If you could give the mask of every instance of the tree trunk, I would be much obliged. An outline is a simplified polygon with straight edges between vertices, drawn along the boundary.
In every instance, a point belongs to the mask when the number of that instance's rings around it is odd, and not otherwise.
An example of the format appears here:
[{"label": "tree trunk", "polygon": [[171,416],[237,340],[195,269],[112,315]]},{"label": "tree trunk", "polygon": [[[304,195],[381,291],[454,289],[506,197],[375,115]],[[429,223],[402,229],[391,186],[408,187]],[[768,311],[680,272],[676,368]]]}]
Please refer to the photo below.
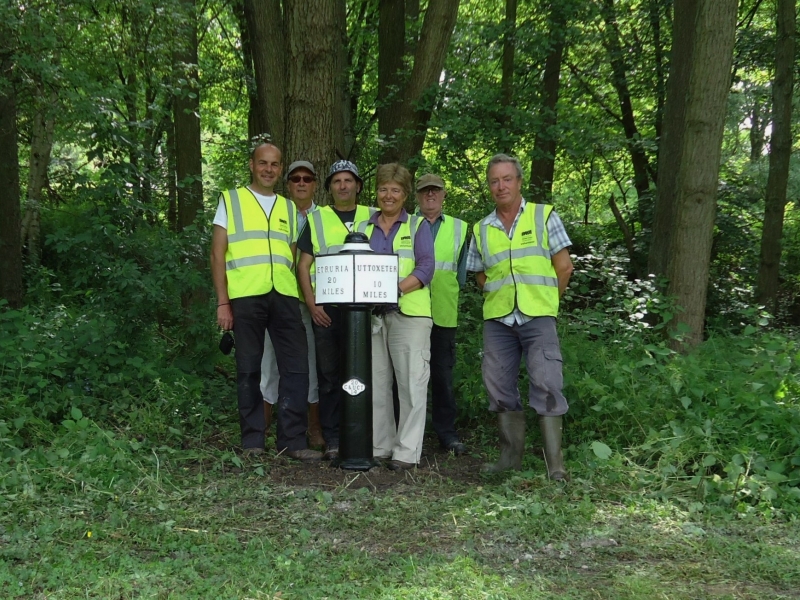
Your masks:
[{"label": "tree trunk", "polygon": [[753,104],[750,116],[751,125],[749,134],[750,146],[750,162],[756,162],[761,158],[765,141],[764,136],[764,132],[765,126],[768,122],[768,115],[762,114],[762,96],[761,89],[759,88],[753,92]]},{"label": "tree trunk", "polygon": [[253,61],[253,50],[251,40],[251,33],[247,23],[247,18],[245,13],[244,0],[234,0],[232,8],[239,27],[242,50],[241,55],[247,93],[249,102],[248,119],[248,137],[252,138],[267,129],[266,121],[259,109],[259,101],[254,72]]},{"label": "tree trunk", "polygon": [[[0,47],[0,56],[0,112],[0,212],[4,216],[0,221],[0,298],[7,300],[12,309],[22,307],[23,292],[22,281],[22,259],[20,233],[20,200],[18,138],[16,119],[16,97],[13,81],[13,65],[10,48]],[[6,27],[0,23],[0,36],[6,41],[0,41],[3,46],[11,39]]]},{"label": "tree trunk", "polygon": [[666,277],[676,217],[677,172],[682,161],[683,144],[682,144],[687,104],[685,96],[689,87],[695,40],[695,20],[700,0],[676,0],[675,5],[673,25],[673,40],[664,114],[664,122],[659,152],[658,173],[658,182],[651,240],[648,257],[648,273]]},{"label": "tree trunk", "polygon": [[175,136],[174,121],[171,119],[167,126],[166,148],[167,160],[167,173],[168,179],[167,188],[168,198],[167,221],[168,226],[171,231],[178,231],[177,186],[177,178]]},{"label": "tree trunk", "polygon": [[662,132],[665,97],[664,51],[661,33],[661,24],[662,10],[661,6],[665,0],[649,0],[649,6],[651,27],[653,32],[653,40],[655,64],[656,76],[656,110],[655,123],[656,141],[658,145]]},{"label": "tree trunk", "polygon": [[[380,157],[381,162],[402,162],[406,164],[420,154],[426,137],[427,127],[436,98],[440,78],[458,12],[459,0],[430,0],[426,9],[421,32],[414,56],[412,71],[406,85],[387,64],[399,63],[402,67],[402,58],[393,62],[386,52],[396,52],[399,24],[386,21],[383,1],[380,10],[379,38],[393,24],[390,33],[392,44],[379,39],[379,104],[384,107],[379,117],[379,132],[386,137],[387,142]],[[400,86],[399,102],[387,102],[387,95],[393,86]],[[387,6],[394,6],[399,0],[387,0]],[[380,64],[384,66],[382,80]]]},{"label": "tree trunk", "polygon": [[[344,146],[344,135],[341,116],[342,80],[341,55],[339,51],[343,24],[338,20],[346,17],[337,0],[285,0],[287,61],[290,66],[288,75],[286,145],[284,156],[284,164],[297,160],[309,160],[320,174],[324,174]],[[317,188],[317,201],[323,202],[327,195],[322,185]]]},{"label": "tree trunk", "polygon": [[23,247],[27,247],[28,259],[31,266],[39,266],[41,259],[40,234],[40,211],[42,192],[48,181],[48,170],[53,144],[54,120],[53,107],[57,97],[54,92],[50,92],[49,96],[39,108],[33,118],[31,133],[30,154],[26,206],[22,226],[21,240]]},{"label": "tree trunk", "polygon": [[666,121],[665,135],[677,135],[681,147],[678,167],[673,174],[664,173],[665,177],[674,177],[674,201],[676,210],[667,271],[669,281],[668,294],[675,299],[680,311],[671,324],[672,333],[685,331],[683,338],[674,338],[673,347],[683,350],[696,346],[702,341],[721,149],[727,101],[731,83],[731,71],[737,11],[737,0],[675,0],[676,30],[680,12],[687,11],[693,37],[692,51],[689,62],[672,62],[671,71],[685,70],[689,72],[686,82],[687,86],[678,97],[685,103],[684,119],[680,122]]},{"label": "tree trunk", "polygon": [[543,98],[540,113],[541,123],[535,137],[529,187],[531,200],[538,203],[551,203],[557,145],[557,135],[555,130],[557,123],[557,104],[560,92],[560,74],[566,41],[565,32],[568,20],[567,8],[570,3],[553,2],[550,15],[550,32],[549,36],[550,50],[546,59],[543,77]]},{"label": "tree trunk", "polygon": [[[380,0],[379,5],[378,46],[378,96],[377,109],[379,134],[385,143],[395,145],[403,123],[400,118],[400,112],[407,75],[404,71],[405,29],[405,0]],[[384,151],[381,162],[390,162],[388,146]]]},{"label": "tree trunk", "polygon": [[627,79],[627,65],[625,59],[625,51],[621,44],[615,9],[613,0],[602,0],[601,11],[606,26],[603,42],[609,57],[613,74],[613,84],[617,93],[628,150],[630,155],[634,172],[634,185],[637,190],[640,222],[643,228],[650,228],[652,221],[652,197],[649,184],[649,162],[646,154],[641,144],[641,137],[636,126]]},{"label": "tree trunk", "polygon": [[173,117],[175,137],[175,157],[177,189],[178,219],[177,223],[179,231],[194,223],[197,213],[203,206],[202,164],[200,122],[200,107],[198,73],[197,30],[197,18],[195,10],[195,0],[181,0],[184,19],[177,35],[177,47],[173,56],[174,73],[178,81],[176,93],[173,103]]},{"label": "tree trunk", "polygon": [[513,150],[513,145],[511,133],[511,112],[513,103],[514,75],[514,62],[517,8],[517,0],[505,0],[505,10],[501,86],[501,105],[500,122],[501,132],[500,141],[501,149],[504,153],[511,154]]},{"label": "tree trunk", "polygon": [[283,150],[285,146],[286,92],[286,56],[284,42],[284,25],[280,0],[244,0],[245,13],[251,44],[255,79],[258,98],[258,111],[259,119],[263,119],[263,129],[259,133],[269,134],[273,143]]},{"label": "tree trunk", "polygon": [[796,14],[795,0],[777,0],[777,34],[775,54],[775,74],[772,88],[773,124],[770,142],[769,169],[765,202],[765,215],[761,242],[760,261],[756,289],[757,301],[767,306],[772,313],[776,315],[783,226],[792,142],[791,136],[792,122],[793,69],[795,60]]},{"label": "tree trunk", "polygon": [[357,162],[357,156],[355,156],[359,109],[359,101],[362,93],[364,79],[372,48],[372,40],[376,37],[370,33],[377,24],[378,6],[371,0],[361,0],[358,12],[357,22],[362,25],[354,31],[352,38],[348,40],[347,47],[348,51],[347,68],[352,71],[352,79],[348,85],[347,96],[348,117],[345,121],[345,157]]}]

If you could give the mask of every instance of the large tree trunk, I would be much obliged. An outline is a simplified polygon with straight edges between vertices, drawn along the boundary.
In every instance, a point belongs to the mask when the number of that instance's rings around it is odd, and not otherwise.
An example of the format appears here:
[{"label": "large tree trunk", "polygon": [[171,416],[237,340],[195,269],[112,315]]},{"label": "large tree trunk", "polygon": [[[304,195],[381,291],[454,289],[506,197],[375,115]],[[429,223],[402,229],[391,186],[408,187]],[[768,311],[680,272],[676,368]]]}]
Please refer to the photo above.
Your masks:
[{"label": "large tree trunk", "polygon": [[514,76],[514,63],[516,26],[517,0],[505,0],[505,11],[502,64],[501,91],[501,109],[500,120],[501,132],[500,141],[501,149],[504,153],[511,154],[513,150],[512,136],[510,131],[511,121],[511,112],[513,104]]},{"label": "large tree trunk", "polygon": [[[411,74],[406,82],[392,68],[386,67],[387,63],[402,65],[402,58],[398,61],[385,53],[398,51],[397,43],[400,38],[398,31],[404,22],[402,14],[399,21],[387,21],[383,1],[381,5],[379,35],[390,35],[393,44],[379,40],[379,104],[384,107],[379,117],[379,132],[387,139],[380,159],[382,163],[396,161],[406,163],[420,154],[426,137],[427,127],[435,101],[440,78],[458,12],[459,0],[430,0],[426,9],[419,41],[416,46]],[[395,102],[391,102],[393,86],[398,86],[400,91]],[[396,8],[394,4],[402,4],[401,0],[387,0],[386,4]],[[380,77],[381,69],[380,65],[384,65],[384,78]]]},{"label": "large tree trunk", "polygon": [[248,119],[248,137],[252,138],[267,129],[266,119],[259,110],[259,100],[254,73],[253,60],[253,50],[251,40],[251,32],[247,24],[244,4],[244,0],[233,0],[232,8],[239,27],[242,50],[241,55],[247,93],[249,102]]},{"label": "large tree trunk", "polygon": [[[251,47],[258,101],[257,111],[260,123],[264,124],[264,129],[258,133],[270,134],[272,140],[279,148],[284,149],[285,140],[286,57],[284,42],[284,25],[280,0],[244,0],[244,6]],[[308,10],[314,10],[311,5]]]},{"label": "large tree trunk", "polygon": [[[286,0],[285,9],[288,62],[287,111],[286,144],[284,155],[284,164],[297,160],[309,160],[320,174],[324,174],[344,146],[344,136],[341,114],[342,82],[342,68],[340,51],[342,24],[339,20],[345,17],[338,0]],[[323,202],[327,196],[322,185],[317,188],[317,202]]]},{"label": "large tree trunk", "polygon": [[772,88],[773,108],[773,124],[770,142],[769,168],[765,204],[765,215],[762,233],[760,260],[756,289],[757,299],[775,314],[777,310],[777,299],[781,245],[791,150],[793,71],[795,56],[796,14],[795,0],[777,0],[777,33],[775,57],[775,74]]},{"label": "large tree trunk", "polygon": [[[676,32],[680,21],[688,20],[693,38],[690,56],[676,52],[676,58],[689,60],[673,60],[670,74],[685,71],[689,76],[668,83],[686,82],[683,90],[668,90],[668,112],[670,100],[686,103],[681,121],[666,119],[664,136],[677,136],[678,140],[664,149],[668,152],[680,146],[680,159],[674,172],[670,173],[662,171],[661,184],[665,183],[664,179],[673,178],[675,217],[668,256],[667,276],[669,280],[668,294],[675,299],[680,311],[670,326],[673,332],[685,331],[685,336],[672,343],[677,349],[688,349],[702,342],[722,139],[727,102],[731,81],[731,72],[737,10],[737,0],[675,0]],[[662,161],[671,163],[671,157],[664,154]]]},{"label": "large tree trunk", "polygon": [[566,42],[565,33],[568,17],[569,3],[556,2],[552,4],[549,21],[550,25],[549,41],[550,50],[546,59],[543,77],[543,99],[540,111],[541,123],[535,137],[529,187],[531,200],[538,203],[550,203],[551,199],[557,149],[557,135],[555,130],[557,123],[557,104],[560,92],[560,74]]},{"label": "large tree trunk", "polygon": [[194,0],[181,0],[185,20],[179,30],[173,64],[174,72],[181,83],[173,102],[173,116],[175,136],[178,215],[178,230],[182,230],[186,227],[194,223],[197,213],[203,206],[202,165],[200,126],[200,104],[198,78],[197,19]]},{"label": "large tree trunk", "polygon": [[6,41],[0,41],[0,110],[0,212],[4,216],[0,221],[0,298],[7,300],[12,309],[22,306],[23,291],[22,282],[22,259],[20,233],[20,199],[18,145],[18,138],[16,120],[16,96],[13,84],[13,65],[10,49],[3,47],[11,39],[6,27],[0,24],[0,36]]},{"label": "large tree trunk", "polygon": [[[402,125],[400,118],[400,107],[403,101],[403,92],[407,77],[404,71],[405,33],[405,0],[380,0],[379,5],[378,44],[378,98],[377,109],[379,135],[388,143],[395,143],[394,136],[398,135]],[[382,157],[381,162],[390,162]]]},{"label": "large tree trunk", "polygon": [[673,40],[666,101],[664,111],[664,124],[659,151],[658,174],[658,182],[651,240],[648,257],[648,273],[666,277],[676,216],[677,174],[682,161],[683,137],[687,104],[685,96],[689,87],[695,40],[695,19],[699,0],[676,0],[675,5],[673,28]]},{"label": "large tree trunk", "polygon": [[25,214],[22,221],[21,243],[27,248],[28,260],[32,266],[39,266],[41,259],[40,234],[40,209],[42,197],[42,191],[47,184],[48,178],[48,169],[53,145],[54,119],[53,107],[57,97],[54,92],[50,92],[48,97],[37,110],[32,123],[28,180]]},{"label": "large tree trunk", "polygon": [[627,64],[625,60],[625,51],[622,46],[617,18],[613,0],[603,0],[601,4],[601,11],[605,24],[605,34],[603,42],[609,57],[613,74],[613,84],[617,93],[627,145],[634,172],[634,186],[637,191],[639,220],[643,228],[650,228],[652,220],[652,195],[650,191],[649,162],[641,142],[641,138],[635,121],[627,78]]}]

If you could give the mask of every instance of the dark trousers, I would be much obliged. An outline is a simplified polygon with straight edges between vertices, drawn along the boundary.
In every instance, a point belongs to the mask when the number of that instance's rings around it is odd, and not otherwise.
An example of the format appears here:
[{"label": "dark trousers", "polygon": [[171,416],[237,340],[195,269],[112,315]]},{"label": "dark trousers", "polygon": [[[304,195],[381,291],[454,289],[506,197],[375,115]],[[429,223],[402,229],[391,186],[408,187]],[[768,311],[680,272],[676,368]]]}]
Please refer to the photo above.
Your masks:
[{"label": "dark trousers", "polygon": [[432,403],[432,424],[440,442],[444,446],[459,439],[455,424],[457,413],[456,403],[453,386],[453,371],[456,353],[456,328],[441,327],[434,324],[431,333],[431,340],[430,379]]},{"label": "dark trousers", "polygon": [[296,298],[285,296],[274,290],[263,295],[232,299],[231,304],[234,318],[235,354],[237,369],[237,392],[242,443],[242,448],[265,448],[265,425],[262,395],[260,391],[261,361],[266,330],[275,350],[279,375],[277,429],[277,447],[279,451],[286,450],[294,451],[306,448],[308,377],[308,346],[304,327]]},{"label": "dark trousers", "polygon": [[343,330],[343,316],[341,311],[337,306],[326,305],[324,309],[331,320],[331,325],[326,328],[313,324],[316,349],[316,361],[319,392],[319,414],[323,437],[327,447],[338,447],[341,415],[341,373],[345,336]]}]

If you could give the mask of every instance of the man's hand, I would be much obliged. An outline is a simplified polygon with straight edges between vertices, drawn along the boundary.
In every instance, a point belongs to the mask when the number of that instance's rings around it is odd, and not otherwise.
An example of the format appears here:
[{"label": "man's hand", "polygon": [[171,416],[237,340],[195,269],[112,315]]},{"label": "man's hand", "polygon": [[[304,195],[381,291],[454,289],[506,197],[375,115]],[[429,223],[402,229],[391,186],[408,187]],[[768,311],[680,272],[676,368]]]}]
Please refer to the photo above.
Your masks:
[{"label": "man's hand", "polygon": [[317,325],[323,327],[329,327],[332,321],[325,311],[323,307],[308,301],[307,306],[311,315],[312,321]]},{"label": "man's hand", "polygon": [[229,331],[233,329],[233,324],[234,322],[231,305],[229,304],[224,304],[217,307],[217,321],[219,326],[225,331]]}]

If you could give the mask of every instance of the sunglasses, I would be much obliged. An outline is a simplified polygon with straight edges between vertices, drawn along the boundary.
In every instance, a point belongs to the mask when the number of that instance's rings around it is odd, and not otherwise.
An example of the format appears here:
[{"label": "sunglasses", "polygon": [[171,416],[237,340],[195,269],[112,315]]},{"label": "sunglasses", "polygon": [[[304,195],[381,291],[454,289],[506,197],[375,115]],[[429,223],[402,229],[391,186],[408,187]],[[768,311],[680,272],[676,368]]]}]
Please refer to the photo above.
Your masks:
[{"label": "sunglasses", "polygon": [[294,183],[298,183],[302,181],[305,183],[311,183],[315,181],[315,178],[312,176],[302,175],[294,175],[287,178]]}]

